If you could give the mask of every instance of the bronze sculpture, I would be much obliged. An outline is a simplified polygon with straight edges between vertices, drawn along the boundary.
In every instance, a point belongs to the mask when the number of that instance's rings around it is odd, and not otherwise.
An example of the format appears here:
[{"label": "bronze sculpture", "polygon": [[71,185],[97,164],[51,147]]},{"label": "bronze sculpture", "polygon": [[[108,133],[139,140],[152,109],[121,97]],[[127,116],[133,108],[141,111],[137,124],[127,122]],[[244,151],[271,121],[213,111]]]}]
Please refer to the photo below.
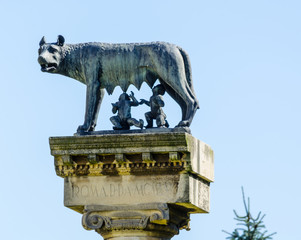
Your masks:
[{"label": "bronze sculpture", "polygon": [[133,92],[129,95],[126,93],[122,93],[119,98],[119,101],[115,103],[112,103],[112,111],[114,114],[118,112],[117,116],[114,116],[110,118],[110,120],[113,124],[114,125],[113,129],[116,130],[129,130],[131,125],[132,127],[133,125],[142,129],[144,124],[144,122],[141,118],[139,121],[134,118],[132,118],[131,113],[131,107],[133,106],[137,106],[140,104],[139,103],[135,97]]},{"label": "bronze sculpture", "polygon": [[145,113],[145,117],[147,122],[147,124],[146,128],[152,128],[153,126],[153,121],[155,118],[157,127],[162,128],[169,127],[169,125],[166,119],[166,115],[163,111],[162,107],[164,107],[163,95],[165,94],[165,90],[163,86],[164,85],[159,84],[152,89],[153,95],[151,96],[149,101],[145,100],[146,99],[141,99],[140,104],[145,104],[149,106],[151,110],[149,112]]},{"label": "bronze sculpture", "polygon": [[59,35],[56,43],[47,43],[44,37],[41,39],[40,44],[38,61],[43,72],[54,73],[61,74],[75,79],[87,85],[86,96],[86,103],[85,120],[83,125],[79,126],[77,131],[79,134],[91,131],[94,131],[100,106],[106,89],[110,95],[116,86],[120,86],[125,93],[131,83],[139,89],[144,81],[152,88],[157,78],[164,87],[169,95],[180,105],[182,112],[182,118],[177,127],[189,127],[196,111],[199,107],[198,102],[193,88],[190,63],[188,56],[183,49],[173,44],[161,42],[145,43],[120,44],[98,43],[66,44],[63,36]]}]

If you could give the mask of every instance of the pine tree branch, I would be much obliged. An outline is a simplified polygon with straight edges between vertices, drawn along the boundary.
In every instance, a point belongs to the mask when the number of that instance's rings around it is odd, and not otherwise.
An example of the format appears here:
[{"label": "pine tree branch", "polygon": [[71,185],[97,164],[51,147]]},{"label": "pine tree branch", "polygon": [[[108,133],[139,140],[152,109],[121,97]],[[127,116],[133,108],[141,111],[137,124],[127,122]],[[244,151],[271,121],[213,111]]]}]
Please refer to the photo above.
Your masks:
[{"label": "pine tree branch", "polygon": [[243,187],[242,188],[242,194],[244,207],[245,211],[245,215],[241,216],[234,210],[233,211],[235,216],[234,219],[235,220],[239,222],[235,225],[241,226],[243,227],[238,227],[231,233],[228,232],[224,230],[222,231],[229,235],[226,239],[235,240],[259,240],[272,239],[271,237],[277,233],[275,232],[271,234],[267,235],[266,236],[267,231],[265,226],[263,223],[263,218],[264,220],[265,215],[260,215],[263,213],[259,212],[256,218],[253,218],[250,211],[250,200],[248,197],[246,202],[246,200]]}]

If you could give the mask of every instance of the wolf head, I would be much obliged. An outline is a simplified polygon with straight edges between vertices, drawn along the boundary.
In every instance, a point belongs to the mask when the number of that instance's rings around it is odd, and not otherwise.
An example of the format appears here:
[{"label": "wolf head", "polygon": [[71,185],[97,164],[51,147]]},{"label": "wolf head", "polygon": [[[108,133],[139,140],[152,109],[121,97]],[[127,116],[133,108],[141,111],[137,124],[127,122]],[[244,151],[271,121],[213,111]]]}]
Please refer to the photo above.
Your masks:
[{"label": "wolf head", "polygon": [[63,58],[62,49],[64,45],[65,40],[63,36],[59,35],[56,43],[46,43],[45,37],[42,38],[39,44],[40,46],[39,51],[38,49],[39,54],[38,61],[41,67],[41,71],[45,72],[54,73],[58,73],[60,64]]}]

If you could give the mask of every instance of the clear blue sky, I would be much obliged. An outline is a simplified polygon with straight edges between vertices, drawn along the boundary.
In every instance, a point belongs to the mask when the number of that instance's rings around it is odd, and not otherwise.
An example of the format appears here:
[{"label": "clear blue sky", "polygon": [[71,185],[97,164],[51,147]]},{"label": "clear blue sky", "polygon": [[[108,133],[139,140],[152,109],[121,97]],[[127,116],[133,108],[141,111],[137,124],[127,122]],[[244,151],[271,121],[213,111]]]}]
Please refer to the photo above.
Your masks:
[{"label": "clear blue sky", "polygon": [[[261,210],[266,216],[265,223],[269,232],[277,231],[276,240],[300,240],[300,178],[301,114],[300,109],[301,67],[301,2],[297,0],[271,0],[161,1],[36,1],[23,1],[2,1],[0,9],[1,36],[0,40],[1,92],[1,149],[0,202],[2,207],[0,223],[1,229],[1,239],[55,240],[64,239],[101,239],[95,232],[84,230],[81,225],[81,216],[63,206],[63,179],[56,176],[48,142],[48,137],[72,135],[79,125],[83,123],[85,95],[85,86],[71,79],[58,75],[42,73],[37,62],[38,44],[43,35],[50,42],[56,41],[58,33],[64,35],[67,43],[76,43],[93,41],[106,42],[136,42],[165,41],[174,43],[184,48],[190,56],[195,88],[201,107],[194,119],[191,129],[194,136],[210,145],[215,150],[215,172],[216,180],[211,186],[211,213],[206,215],[193,215],[189,232],[184,231],[173,239],[195,239],[218,240],[227,238],[222,229],[232,231],[235,227],[232,210],[236,208],[240,214],[243,210],[240,187],[244,186],[246,194],[251,198],[251,207],[254,214]],[[112,114],[109,104],[117,99],[121,91],[117,89],[113,96],[106,96],[103,102],[109,106],[101,108],[97,129],[111,129],[109,118]],[[181,109],[166,96],[166,110],[169,123],[174,126],[178,121]],[[144,85],[141,92],[131,87],[138,99],[150,95],[150,90]],[[143,111],[133,111],[133,116],[143,118]]]}]

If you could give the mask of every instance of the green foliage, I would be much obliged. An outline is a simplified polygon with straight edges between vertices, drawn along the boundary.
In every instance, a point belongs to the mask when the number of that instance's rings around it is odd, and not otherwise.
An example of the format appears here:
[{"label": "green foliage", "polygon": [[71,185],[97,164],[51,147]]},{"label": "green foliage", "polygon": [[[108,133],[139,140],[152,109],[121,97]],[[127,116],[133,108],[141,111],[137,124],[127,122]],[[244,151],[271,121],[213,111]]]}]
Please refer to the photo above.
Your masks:
[{"label": "green foliage", "polygon": [[249,197],[247,204],[246,202],[243,187],[242,190],[243,200],[245,211],[245,215],[240,217],[234,209],[235,218],[234,219],[238,221],[237,225],[240,226],[237,228],[231,233],[224,231],[226,233],[230,235],[230,236],[225,239],[236,240],[261,240],[272,239],[272,236],[277,233],[271,233],[273,234],[266,235],[267,231],[265,226],[263,223],[263,219],[266,215],[261,215],[260,211],[256,218],[252,217],[250,210],[250,202]]}]

